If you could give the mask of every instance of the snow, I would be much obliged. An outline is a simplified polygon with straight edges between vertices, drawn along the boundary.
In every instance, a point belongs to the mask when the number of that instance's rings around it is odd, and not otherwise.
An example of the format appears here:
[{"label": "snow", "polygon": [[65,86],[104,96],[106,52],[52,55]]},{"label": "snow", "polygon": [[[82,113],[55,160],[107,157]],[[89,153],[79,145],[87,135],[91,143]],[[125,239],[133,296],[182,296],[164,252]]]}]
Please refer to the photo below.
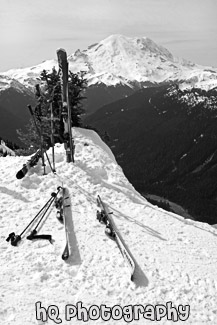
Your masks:
[{"label": "snow", "polygon": [[206,109],[209,111],[215,110],[217,103],[216,96],[210,96],[209,94],[205,95],[201,92],[201,94],[200,95],[197,91],[190,89],[185,89],[183,92],[183,84],[182,86],[178,85],[178,89],[176,86],[172,86],[166,94],[165,97],[171,97],[175,99],[177,102],[177,100],[181,103],[185,103],[186,106],[188,106],[188,110],[189,114],[192,109],[192,108],[196,107],[200,104],[204,106],[202,107]]},{"label": "snow", "polygon": [[[74,317],[69,321],[64,312],[66,304],[71,305],[71,312],[80,307],[79,303],[88,309],[95,304],[96,308],[114,307],[117,313],[123,311],[117,305],[124,307],[124,318],[117,320],[109,319],[106,325],[125,324],[131,307],[137,305],[144,309],[146,305],[156,308],[160,304],[169,311],[171,301],[173,307],[190,305],[190,315],[184,324],[217,324],[217,282],[216,278],[217,260],[217,229],[209,225],[190,220],[151,205],[136,191],[126,178],[110,150],[94,131],[73,128],[76,148],[75,155],[75,163],[67,164],[63,145],[55,145],[57,176],[55,176],[46,165],[47,175],[43,176],[43,169],[40,162],[21,181],[15,178],[16,171],[26,162],[27,157],[10,157],[0,158],[0,212],[1,257],[0,264],[1,273],[0,288],[0,325],[28,325],[55,324],[54,306],[58,307],[59,315],[56,324],[60,318],[63,325],[85,323]],[[64,228],[55,217],[55,208],[52,209],[40,231],[41,234],[51,234],[54,240],[52,244],[45,240],[29,241],[24,237],[17,248],[5,241],[9,233],[14,232],[19,235],[27,225],[62,182],[69,192],[71,204],[70,239],[73,255],[68,261],[63,261],[61,257],[65,244]],[[99,194],[113,214],[113,218],[125,242],[137,262],[137,269],[134,283],[130,281],[129,270],[115,243],[104,234],[105,227],[96,220],[96,198]],[[144,319],[143,314],[139,314],[139,320],[132,320],[131,324],[173,324],[164,316],[161,321]],[[46,323],[36,319],[36,303],[47,309],[49,317]],[[100,316],[97,320],[88,320],[86,324],[106,324]],[[180,314],[177,324],[183,324]],[[51,150],[47,153],[51,158]]]},{"label": "snow", "polygon": [[12,87],[13,88],[15,88],[18,92],[22,92],[22,93],[26,92],[29,93],[29,90],[26,89],[24,85],[17,80],[12,78],[5,75],[1,75],[0,73],[0,92],[8,89]]},{"label": "snow", "polygon": [[[211,89],[217,86],[217,69],[212,67],[203,66],[175,57],[165,48],[157,44],[147,37],[128,37],[121,35],[112,35],[98,43],[90,46],[86,49],[81,51],[80,49],[71,54],[68,58],[70,70],[74,72],[83,71],[87,73],[86,77],[89,85],[93,85],[102,83],[108,86],[114,86],[118,84],[126,85],[132,88],[132,83],[141,83],[146,82],[157,83],[173,81],[177,82],[181,82],[182,89],[195,88]],[[38,77],[43,69],[51,71],[53,67],[57,67],[57,60],[48,60],[36,66],[22,69],[13,69],[1,74],[19,81],[31,90],[37,82]]]},{"label": "snow", "polygon": [[58,69],[58,65],[56,60],[47,60],[35,66],[31,67],[16,69],[11,69],[6,72],[3,72],[2,75],[3,76],[11,78],[11,79],[19,81],[19,83],[32,90],[37,83],[39,83],[40,79],[39,78],[40,74],[43,70],[52,71],[52,70],[54,66],[57,70]]},{"label": "snow", "polygon": [[15,156],[15,155],[14,151],[7,147],[4,141],[2,140],[1,139],[0,146],[0,156],[4,156],[5,154],[5,156],[9,155],[11,156]]}]

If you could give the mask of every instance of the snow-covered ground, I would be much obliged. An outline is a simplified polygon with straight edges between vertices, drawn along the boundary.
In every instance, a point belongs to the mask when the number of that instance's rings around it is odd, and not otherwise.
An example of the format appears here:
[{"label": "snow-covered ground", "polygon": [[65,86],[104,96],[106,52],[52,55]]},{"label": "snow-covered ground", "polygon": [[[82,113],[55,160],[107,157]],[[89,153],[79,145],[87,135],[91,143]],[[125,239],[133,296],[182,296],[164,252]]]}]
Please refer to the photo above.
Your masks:
[{"label": "snow-covered ground", "polygon": [[[78,129],[73,130],[76,148],[75,163],[66,164],[63,145],[56,145],[56,162],[57,176],[53,175],[47,166],[47,175],[42,177],[42,167],[40,162],[21,180],[16,179],[15,174],[25,161],[27,157],[12,157],[0,158],[0,249],[1,253],[0,268],[0,325],[77,324],[83,323],[87,314],[84,309],[81,315],[81,306],[86,308],[93,320],[89,319],[85,324],[125,324],[131,320],[131,324],[182,324],[188,315],[188,304],[190,308],[189,318],[183,323],[217,325],[217,229],[205,224],[186,219],[153,206],[138,194],[126,178],[110,150],[93,131]],[[72,255],[68,261],[63,261],[61,257],[65,244],[64,227],[57,219],[54,206],[39,233],[43,234],[51,234],[53,238],[53,245],[44,240],[30,241],[23,237],[19,246],[13,247],[6,240],[9,233],[14,232],[19,235],[31,220],[50,197],[51,192],[55,191],[62,182],[69,191],[71,204],[70,237],[70,244],[72,248]],[[137,262],[137,270],[134,283],[130,281],[128,268],[116,244],[104,234],[105,227],[96,220],[96,198],[98,193],[106,203],[113,215],[114,220],[132,254]],[[36,303],[39,312],[39,306],[46,308],[49,317],[46,323],[36,319]],[[84,320],[79,320],[74,316],[76,311]],[[41,317],[46,315],[45,310],[41,309]],[[161,322],[156,320],[162,314]],[[173,320],[167,320],[172,314]],[[115,319],[109,318],[111,313]],[[135,313],[131,313],[133,306]]]}]

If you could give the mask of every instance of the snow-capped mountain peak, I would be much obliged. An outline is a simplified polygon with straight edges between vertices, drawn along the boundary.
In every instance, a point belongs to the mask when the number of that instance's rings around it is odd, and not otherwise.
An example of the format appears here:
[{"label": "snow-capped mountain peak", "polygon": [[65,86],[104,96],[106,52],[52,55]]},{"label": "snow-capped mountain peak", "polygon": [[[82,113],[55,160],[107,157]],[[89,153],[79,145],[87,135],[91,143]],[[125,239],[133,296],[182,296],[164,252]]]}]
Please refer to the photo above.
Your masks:
[{"label": "snow-capped mountain peak", "polygon": [[[160,73],[156,73],[157,69],[163,70],[165,74],[165,65],[174,64],[173,69],[178,67],[174,63],[178,62],[168,50],[156,44],[150,39],[145,37],[139,38],[132,38],[120,35],[112,35],[96,44],[89,46],[87,50],[81,51],[77,51],[68,58],[71,66],[77,65],[79,69],[84,66],[89,76],[93,74],[101,74],[101,82],[117,84],[120,77],[126,81],[139,81],[137,82],[148,81],[157,82],[156,77]],[[108,72],[114,76],[113,80],[108,80],[105,74]],[[169,70],[167,65],[166,70]]]},{"label": "snow-capped mountain peak", "polygon": [[[175,57],[164,47],[156,43],[147,37],[128,37],[119,35],[112,35],[97,43],[90,45],[87,49],[83,50],[79,49],[68,57],[70,70],[74,72],[83,71],[87,73],[86,77],[90,85],[103,83],[107,86],[121,84],[128,85],[132,85],[136,82],[142,85],[149,83],[153,84],[174,81],[180,83],[184,83],[184,87],[195,87],[209,89],[217,86],[217,69],[209,67],[205,67],[198,65],[186,60]],[[44,62],[38,66],[16,70],[11,70],[3,74],[20,81],[31,88],[35,83],[37,77],[43,69],[50,70],[54,67],[58,67],[56,59]]]},{"label": "snow-capped mountain peak", "polygon": [[161,55],[165,57],[167,59],[172,61],[174,60],[172,54],[166,49],[161,46],[157,45],[157,44],[147,37],[136,38],[132,38],[121,35],[112,35],[107,38],[99,43],[98,45],[101,46],[105,45],[104,46],[111,49],[115,52],[117,53],[119,52],[123,54],[128,55],[128,57],[132,56],[133,57],[141,52],[144,54],[148,53],[154,55]]}]

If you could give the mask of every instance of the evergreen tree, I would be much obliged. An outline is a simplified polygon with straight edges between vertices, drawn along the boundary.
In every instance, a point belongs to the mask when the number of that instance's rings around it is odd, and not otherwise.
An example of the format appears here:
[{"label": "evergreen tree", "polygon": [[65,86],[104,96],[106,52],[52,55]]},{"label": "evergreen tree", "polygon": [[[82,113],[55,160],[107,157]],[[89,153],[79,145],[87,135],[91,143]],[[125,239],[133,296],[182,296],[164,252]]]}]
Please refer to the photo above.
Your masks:
[{"label": "evergreen tree", "polygon": [[[36,86],[36,92],[37,104],[34,109],[34,114],[37,127],[43,136],[44,146],[45,150],[51,146],[51,108],[53,111],[54,123],[54,142],[64,143],[64,127],[61,115],[62,101],[60,76],[54,67],[51,73],[45,70],[44,69],[40,75],[41,84]],[[82,101],[85,97],[82,96],[86,86],[85,72],[73,73],[69,70],[68,84],[69,98],[69,102],[71,113],[72,126],[82,127],[81,116],[84,112],[82,105]],[[20,140],[25,143],[29,147],[31,143],[36,150],[40,145],[40,137],[36,130],[35,125],[32,120],[27,126],[27,132],[26,134],[20,131],[18,132]]]},{"label": "evergreen tree", "polygon": [[81,127],[82,125],[81,119],[81,115],[84,114],[84,110],[82,106],[82,100],[86,98],[83,95],[83,90],[86,89],[87,82],[85,78],[85,72],[81,72],[78,74],[73,73],[69,70],[69,97],[71,109],[71,112],[72,126],[76,126]]},{"label": "evergreen tree", "polygon": [[17,130],[18,135],[20,140],[24,143],[26,148],[30,150],[30,154],[36,151],[40,146],[40,138],[35,128],[35,126],[32,119],[31,119],[29,123],[26,126],[26,132],[20,131],[22,130]]}]

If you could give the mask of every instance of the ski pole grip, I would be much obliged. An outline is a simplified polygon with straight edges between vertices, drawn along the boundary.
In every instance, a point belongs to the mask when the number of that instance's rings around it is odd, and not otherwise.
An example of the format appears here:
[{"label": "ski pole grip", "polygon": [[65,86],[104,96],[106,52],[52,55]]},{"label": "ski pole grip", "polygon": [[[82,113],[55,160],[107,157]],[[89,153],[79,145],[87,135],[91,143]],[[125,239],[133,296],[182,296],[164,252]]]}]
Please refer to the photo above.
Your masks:
[{"label": "ski pole grip", "polygon": [[13,231],[12,234],[11,232],[6,240],[8,242],[10,241],[12,246],[17,246],[17,243],[21,240],[21,236],[19,235],[15,235],[15,234]]},{"label": "ski pole grip", "polygon": [[11,245],[13,246],[17,246],[18,242],[21,240],[21,236],[20,235],[16,235],[12,238],[11,239]]},{"label": "ski pole grip", "polygon": [[13,237],[14,239],[15,233],[14,232],[13,232],[9,234],[6,240],[8,243]]}]

